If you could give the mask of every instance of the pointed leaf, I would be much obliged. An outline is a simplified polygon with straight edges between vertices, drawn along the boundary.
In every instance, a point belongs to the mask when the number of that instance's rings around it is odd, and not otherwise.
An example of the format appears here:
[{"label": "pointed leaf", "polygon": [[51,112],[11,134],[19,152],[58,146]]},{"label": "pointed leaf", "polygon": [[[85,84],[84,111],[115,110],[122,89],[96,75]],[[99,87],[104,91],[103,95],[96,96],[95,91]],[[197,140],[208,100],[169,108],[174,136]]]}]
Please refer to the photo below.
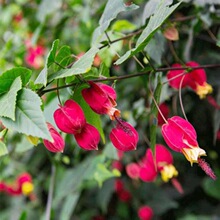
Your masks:
[{"label": "pointed leaf", "polygon": [[59,66],[66,67],[70,62],[70,60],[72,60],[70,47],[66,45],[62,46],[59,50],[58,55],[57,53],[55,60],[55,61],[61,65]]},{"label": "pointed leaf", "polygon": [[14,121],[15,119],[15,115],[16,99],[18,91],[22,88],[22,87],[21,76],[17,77],[11,85],[11,86],[8,92],[3,94],[4,95],[0,96],[0,107],[1,105],[0,112],[0,116],[2,116],[10,118]]},{"label": "pointed leaf", "polygon": [[128,6],[124,4],[123,0],[108,0],[108,1],[105,8],[103,13],[99,21],[99,25],[101,25],[94,31],[93,38],[93,43],[95,43],[99,42],[100,38],[105,31],[106,31],[110,24],[112,20],[114,20],[120,12],[132,10],[139,8],[137,5],[133,4],[132,4]]},{"label": "pointed leaf", "polygon": [[88,51],[77,61],[76,61],[70,69],[66,69],[62,70],[59,71],[54,74],[53,74],[49,77],[49,81],[54,80],[52,79],[57,79],[66,77],[75,75],[82,74],[87,72],[91,69],[94,59],[94,58],[96,54],[99,50],[98,48],[94,47],[93,47]]},{"label": "pointed leaf", "polygon": [[8,118],[2,117],[0,119],[2,122],[4,126],[8,128],[24,134],[42,138],[45,139],[52,140],[45,121],[43,114],[40,107],[41,103],[41,100],[39,96],[31,90],[23,88],[23,89],[19,91],[17,98],[16,110],[15,115],[16,120],[14,121]]},{"label": "pointed leaf", "polygon": [[47,57],[45,66],[41,72],[39,74],[37,78],[34,83],[37,84],[41,84],[45,86],[46,86],[47,83],[48,69],[50,66],[50,65],[54,63],[56,54],[59,44],[59,39],[56,39],[53,43],[51,49],[48,54]]},{"label": "pointed leaf", "polygon": [[24,86],[28,83],[31,76],[31,70],[30,70],[26,68],[20,67],[15,67],[17,68],[13,68],[5,72],[0,75],[0,86],[1,84],[0,91],[0,95],[6,92],[8,92],[11,86],[15,79],[19,76],[21,77],[22,85]]},{"label": "pointed leaf", "polygon": [[8,154],[8,150],[5,144],[1,141],[0,142],[0,157],[5,155]]},{"label": "pointed leaf", "polygon": [[148,24],[138,39],[136,44],[134,48],[128,51],[114,63],[117,65],[121,64],[122,63],[126,60],[133,55],[137,54],[139,52],[144,49],[144,48],[148,43],[153,36],[154,34],[157,30],[163,23],[174,10],[179,6],[181,2],[178,3],[170,7],[167,6],[166,1],[162,1],[155,13],[150,19]]}]

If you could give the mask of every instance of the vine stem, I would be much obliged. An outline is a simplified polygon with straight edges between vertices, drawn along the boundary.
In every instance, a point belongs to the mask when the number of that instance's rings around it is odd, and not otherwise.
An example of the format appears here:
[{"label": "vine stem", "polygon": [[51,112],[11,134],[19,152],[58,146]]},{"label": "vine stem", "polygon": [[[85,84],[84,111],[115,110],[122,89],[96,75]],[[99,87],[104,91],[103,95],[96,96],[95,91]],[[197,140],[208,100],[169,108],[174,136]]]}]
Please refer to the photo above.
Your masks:
[{"label": "vine stem", "polygon": [[[152,71],[148,71],[146,72],[141,72],[127,75],[111,77],[102,77],[97,79],[89,80],[95,82],[110,81],[121,80],[130,78],[137,77],[149,74]],[[205,65],[202,65],[194,67],[186,67],[188,66],[180,67],[172,67],[158,68],[153,72],[164,72],[172,70],[185,70],[189,69],[189,68],[193,70],[195,69],[212,68],[219,68],[220,66],[220,64],[209,64]],[[66,85],[60,86],[55,88],[45,89],[41,91],[40,90],[40,95],[42,95],[48,92],[54,91],[58,89],[61,89],[74,86],[77,84],[75,83],[71,83]],[[164,82],[162,83],[164,84],[168,82],[168,81]],[[183,74],[183,75],[187,73],[182,74],[181,72],[180,77]],[[179,75],[177,77],[176,75],[175,78],[178,77],[179,77]],[[174,79],[174,77],[173,77],[172,79]]]},{"label": "vine stem", "polygon": [[188,122],[188,120],[186,116],[183,104],[182,99],[181,93],[183,81],[185,77],[185,76],[184,74],[180,82],[179,89],[179,97],[181,109],[184,117]]},{"label": "vine stem", "polygon": [[49,190],[47,202],[46,209],[46,215],[45,220],[50,220],[51,212],[52,202],[53,198],[53,194],[55,182],[56,169],[55,165],[52,165],[51,170],[51,176]]}]

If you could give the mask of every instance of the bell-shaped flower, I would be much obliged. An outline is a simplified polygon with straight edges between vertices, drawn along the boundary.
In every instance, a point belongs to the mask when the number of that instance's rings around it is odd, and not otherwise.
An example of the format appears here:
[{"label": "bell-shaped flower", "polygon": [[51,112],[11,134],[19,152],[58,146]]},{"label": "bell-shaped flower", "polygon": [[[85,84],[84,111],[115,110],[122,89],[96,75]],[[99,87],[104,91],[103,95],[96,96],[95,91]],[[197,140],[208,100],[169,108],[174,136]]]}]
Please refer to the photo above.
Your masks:
[{"label": "bell-shaped flower", "polygon": [[98,150],[98,144],[100,140],[100,135],[97,129],[93,126],[87,123],[86,124],[81,130],[81,132],[74,135],[75,139],[79,146],[85,150]]},{"label": "bell-shaped flower", "polygon": [[167,182],[178,175],[178,173],[176,169],[173,165],[173,159],[172,155],[163,145],[157,144],[155,147],[155,157],[153,154],[151,149],[148,149],[145,156],[142,160],[142,167],[140,171],[140,177],[143,181],[150,182],[155,180],[157,176],[157,172],[158,174],[160,172],[162,180],[165,182]]},{"label": "bell-shaped flower", "polygon": [[64,139],[63,138],[53,126],[49,123],[47,123],[48,128],[50,133],[53,140],[52,142],[45,139],[44,138],[43,142],[46,148],[50,151],[55,153],[58,152],[63,152],[65,145]]},{"label": "bell-shaped flower", "polygon": [[117,106],[116,99],[117,96],[115,91],[112,87],[102,83],[95,83],[91,81],[87,82],[89,83],[90,87],[82,90],[82,95],[85,100],[92,110],[98,114],[105,114],[109,115],[110,119],[114,121],[115,117],[119,117],[120,115],[120,111],[116,108],[115,107]]},{"label": "bell-shaped flower", "polygon": [[34,186],[32,180],[32,178],[30,174],[25,172],[26,173],[23,173],[17,177],[17,182],[19,186],[20,189],[21,187],[21,193],[22,191],[23,195],[27,195],[26,196],[31,194],[33,192]]},{"label": "bell-shaped flower", "polygon": [[79,104],[72,100],[67,100],[64,105],[65,106],[62,106],[54,112],[54,119],[57,126],[60,130],[66,133],[72,134],[76,135],[74,134],[80,133],[83,127],[85,126],[86,122],[86,121],[83,110],[82,109],[79,105]]},{"label": "bell-shaped flower", "polygon": [[110,139],[112,143],[118,150],[125,151],[135,150],[137,146],[137,144],[139,137],[137,132],[134,127],[133,127],[128,123],[118,118],[116,118],[117,122],[117,124],[115,128],[114,127],[110,133]]},{"label": "bell-shaped flower", "polygon": [[131,163],[127,165],[125,169],[126,169],[126,172],[129,177],[133,179],[138,179],[140,175],[140,166],[136,163]]},{"label": "bell-shaped flower", "polygon": [[[201,99],[207,97],[205,96],[213,91],[212,86],[207,83],[207,79],[206,75],[205,70],[201,68],[202,69],[195,69],[185,74],[183,73],[187,70],[171,70],[167,73],[167,77],[169,81],[169,85],[174,88],[179,89],[182,81],[182,88],[189,87],[197,93]],[[191,62],[186,63],[186,66],[192,67],[196,67],[200,65],[199,64],[193,61],[189,61]],[[179,64],[173,64],[172,67],[183,67]]]},{"label": "bell-shaped flower", "polygon": [[178,116],[172,116],[174,117],[168,119],[166,123],[162,126],[162,134],[165,141],[169,147],[173,150],[178,152],[183,153],[186,158],[191,164],[195,163],[199,163],[201,167],[206,173],[208,175],[212,178],[214,179],[216,178],[213,172],[209,171],[212,169],[210,167],[210,170],[206,169],[208,165],[207,164],[205,165],[204,161],[199,157],[204,156],[206,156],[206,152],[198,146],[197,137],[196,131],[195,130],[193,126],[186,120]]},{"label": "bell-shaped flower", "polygon": [[151,220],[153,217],[153,213],[154,215],[152,208],[149,206],[145,205],[140,207],[139,206],[138,212],[138,216],[140,220]]}]

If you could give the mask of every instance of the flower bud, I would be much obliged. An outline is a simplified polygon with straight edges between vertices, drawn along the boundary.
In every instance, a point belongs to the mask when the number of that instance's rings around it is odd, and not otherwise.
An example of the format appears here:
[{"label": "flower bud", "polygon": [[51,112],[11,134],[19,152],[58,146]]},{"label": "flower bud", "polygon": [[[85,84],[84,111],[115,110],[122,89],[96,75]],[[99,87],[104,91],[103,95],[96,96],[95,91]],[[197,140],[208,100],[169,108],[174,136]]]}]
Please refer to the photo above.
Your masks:
[{"label": "flower bud", "polygon": [[81,132],[82,133],[78,133],[74,135],[77,143],[78,143],[79,146],[85,150],[98,150],[98,144],[100,140],[100,135],[97,129],[93,126],[87,123],[86,124],[82,129]]},{"label": "flower bud", "polygon": [[67,100],[64,105],[65,106],[62,106],[54,112],[54,119],[57,126],[60,130],[66,133],[73,134],[81,133],[82,128],[85,126],[86,122],[86,120],[82,109],[79,105],[79,104],[72,100]]},{"label": "flower bud", "polygon": [[135,150],[137,145],[138,139],[139,137],[137,132],[134,127],[133,127],[128,123],[117,118],[117,124],[115,129],[114,127],[110,133],[110,139],[115,147],[119,150],[124,151],[126,151]]},{"label": "flower bud", "polygon": [[53,139],[53,141],[51,142],[45,139],[44,138],[43,142],[46,148],[50,151],[55,153],[58,152],[63,152],[65,145],[64,139],[62,137],[55,129],[50,123],[47,123],[48,128],[51,135]]},{"label": "flower bud", "polygon": [[116,100],[116,93],[114,89],[112,87],[102,83],[95,83],[91,81],[89,81],[90,87],[82,90],[82,95],[85,100],[92,110],[98,114],[108,114],[111,120],[114,120],[116,116],[119,117],[120,115],[120,111],[114,107],[118,106],[117,105]]}]

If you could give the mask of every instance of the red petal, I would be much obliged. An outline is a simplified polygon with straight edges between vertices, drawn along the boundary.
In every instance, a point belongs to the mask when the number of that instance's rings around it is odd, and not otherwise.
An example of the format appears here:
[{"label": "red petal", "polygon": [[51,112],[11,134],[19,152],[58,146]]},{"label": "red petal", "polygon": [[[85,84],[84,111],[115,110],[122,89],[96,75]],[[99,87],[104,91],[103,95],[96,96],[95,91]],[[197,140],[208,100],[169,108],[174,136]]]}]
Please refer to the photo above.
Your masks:
[{"label": "red petal", "polygon": [[87,123],[82,130],[81,133],[76,134],[75,137],[76,140],[79,146],[85,150],[98,150],[98,144],[100,140],[100,135],[97,129],[93,126]]},{"label": "red petal", "polygon": [[150,163],[146,163],[144,167],[141,167],[140,172],[140,179],[145,182],[152,182],[156,179],[157,175],[157,170],[156,172],[155,167],[154,165]]},{"label": "red petal", "polygon": [[79,106],[80,105],[72,100],[67,100],[64,105],[65,106],[62,106],[54,112],[54,119],[58,128],[62,131],[66,133],[74,134],[80,131],[84,126],[86,123],[86,121],[82,108]]}]

